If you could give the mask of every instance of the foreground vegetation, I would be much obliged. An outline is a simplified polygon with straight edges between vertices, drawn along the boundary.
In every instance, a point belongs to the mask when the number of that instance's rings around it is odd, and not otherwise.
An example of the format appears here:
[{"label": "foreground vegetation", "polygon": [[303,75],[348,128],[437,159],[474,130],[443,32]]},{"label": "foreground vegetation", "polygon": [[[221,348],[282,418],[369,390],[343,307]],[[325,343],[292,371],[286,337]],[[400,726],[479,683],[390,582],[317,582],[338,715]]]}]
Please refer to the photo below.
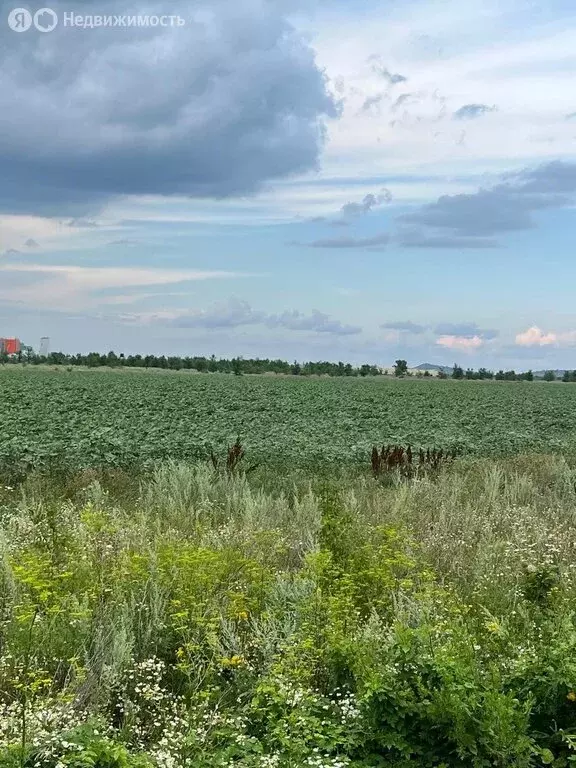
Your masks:
[{"label": "foreground vegetation", "polygon": [[472,382],[367,378],[306,379],[298,377],[186,376],[139,373],[51,370],[8,366],[0,371],[0,470],[8,485],[21,481],[31,469],[55,472],[104,466],[128,469],[169,457],[189,461],[208,458],[211,450],[221,451],[240,435],[253,461],[276,467],[336,467],[366,462],[373,444],[391,442],[418,447],[456,448],[460,455],[511,455],[522,451],[576,453],[576,389],[570,386],[505,382]]},{"label": "foreground vegetation", "polygon": [[[235,377],[49,371],[12,366],[0,372],[0,765],[5,768],[332,768],[565,767],[576,762],[576,461],[576,404],[571,387],[508,383]],[[246,456],[238,443],[227,456],[225,445],[246,434]]]},{"label": "foreground vegetation", "polygon": [[564,458],[534,455],[503,460],[463,459],[407,478],[392,470],[373,477],[370,472],[271,472],[264,466],[245,475],[240,464],[163,462],[139,477],[118,471],[88,471],[54,479],[31,473],[21,487],[0,489],[0,765],[5,766],[128,768],[198,766],[286,767],[467,766],[564,766],[576,761],[576,470]]}]

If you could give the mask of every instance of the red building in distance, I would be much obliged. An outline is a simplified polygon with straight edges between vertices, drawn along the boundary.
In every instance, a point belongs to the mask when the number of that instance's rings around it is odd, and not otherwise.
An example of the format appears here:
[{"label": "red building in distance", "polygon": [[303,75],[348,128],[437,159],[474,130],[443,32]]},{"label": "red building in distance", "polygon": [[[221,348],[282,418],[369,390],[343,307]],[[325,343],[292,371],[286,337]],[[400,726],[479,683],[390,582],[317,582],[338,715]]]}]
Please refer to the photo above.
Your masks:
[{"label": "red building in distance", "polygon": [[15,338],[0,338],[0,352],[5,354],[12,355],[18,354],[21,350],[21,343],[19,339]]}]

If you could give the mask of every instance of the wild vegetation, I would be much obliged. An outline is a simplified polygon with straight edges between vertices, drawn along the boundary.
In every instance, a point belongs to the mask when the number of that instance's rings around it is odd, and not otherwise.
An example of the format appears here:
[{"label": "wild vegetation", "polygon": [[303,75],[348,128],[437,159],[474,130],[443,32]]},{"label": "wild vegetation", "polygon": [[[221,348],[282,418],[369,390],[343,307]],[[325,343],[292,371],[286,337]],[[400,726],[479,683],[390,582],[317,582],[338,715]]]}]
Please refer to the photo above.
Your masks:
[{"label": "wild vegetation", "polygon": [[576,479],[571,387],[476,383],[313,380],[74,373],[13,370],[1,373],[3,474],[0,483],[0,765],[7,768],[301,768],[412,768],[568,766],[576,761]]},{"label": "wild vegetation", "polygon": [[574,513],[576,471],[563,458],[533,457],[504,460],[459,460],[435,474],[405,480],[398,474],[375,480],[369,471],[338,478],[286,473],[227,471],[224,464],[164,462],[139,482],[119,472],[87,472],[62,485],[32,474],[18,490],[4,487],[0,493],[2,540],[0,692],[0,759],[2,766],[332,766],[562,766],[575,761],[576,695],[576,524]]},{"label": "wild vegetation", "polygon": [[379,477],[386,473],[396,472],[402,477],[417,477],[428,472],[438,473],[444,466],[455,459],[457,455],[455,449],[451,452],[436,448],[424,450],[413,451],[410,445],[406,449],[402,446],[384,445],[380,450],[374,445],[371,454],[371,464],[374,477]]}]

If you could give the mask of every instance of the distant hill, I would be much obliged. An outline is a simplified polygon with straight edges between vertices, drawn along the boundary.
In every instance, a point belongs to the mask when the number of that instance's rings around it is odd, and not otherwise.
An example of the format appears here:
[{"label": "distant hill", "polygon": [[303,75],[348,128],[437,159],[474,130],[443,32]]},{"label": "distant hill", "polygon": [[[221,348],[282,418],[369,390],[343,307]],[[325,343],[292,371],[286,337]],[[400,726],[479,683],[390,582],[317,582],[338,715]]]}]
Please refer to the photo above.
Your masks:
[{"label": "distant hill", "polygon": [[416,368],[413,369],[418,370],[424,371],[426,370],[430,371],[434,370],[436,371],[441,370],[442,367],[434,364],[424,363],[414,367]]},{"label": "distant hill", "polygon": [[443,371],[446,373],[452,373],[452,366],[442,366],[428,363],[424,363],[419,365],[412,369],[416,371],[427,371],[431,372],[434,371],[436,372]]}]

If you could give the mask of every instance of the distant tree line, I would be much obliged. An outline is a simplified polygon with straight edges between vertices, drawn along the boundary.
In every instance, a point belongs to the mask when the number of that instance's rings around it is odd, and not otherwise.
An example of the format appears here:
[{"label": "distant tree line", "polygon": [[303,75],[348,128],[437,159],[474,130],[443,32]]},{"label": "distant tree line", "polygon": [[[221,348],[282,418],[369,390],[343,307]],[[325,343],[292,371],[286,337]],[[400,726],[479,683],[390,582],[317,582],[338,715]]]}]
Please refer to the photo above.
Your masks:
[{"label": "distant tree line", "polygon": [[521,373],[517,373],[513,370],[504,371],[502,369],[496,372],[494,372],[483,367],[476,370],[469,368],[465,370],[460,365],[454,364],[451,375],[451,378],[459,380],[463,379],[472,380],[489,380],[514,381],[534,381],[534,375],[531,369]]},{"label": "distant tree line", "polygon": [[[486,379],[505,380],[510,380],[514,381],[521,380],[532,381],[534,376],[532,371],[517,374],[515,371],[505,371],[501,370],[496,373],[483,367],[476,370],[469,368],[465,370],[458,364],[455,363],[450,373],[445,369],[435,370],[436,378],[442,379],[446,379],[450,378],[458,380],[482,380]],[[395,361],[394,370],[395,377],[414,376],[418,378],[429,377],[433,375],[429,370],[417,370],[414,372],[409,371],[407,361],[400,359]]]},{"label": "distant tree line", "polygon": [[[535,376],[532,370],[520,373],[517,373],[513,370],[506,371],[502,370],[495,372],[482,368],[475,370],[469,368],[465,370],[460,366],[455,364],[452,370],[451,378],[456,379],[491,379],[505,381],[533,381]],[[560,380],[567,383],[576,383],[576,370],[571,371],[565,370]],[[540,377],[545,381],[555,381],[557,378],[556,373],[552,370],[548,370]],[[446,379],[447,374],[443,374]]]},{"label": "distant tree line", "polygon": [[[113,351],[103,354],[95,352],[71,355],[56,351],[45,356],[36,354],[31,347],[24,346],[18,355],[0,354],[0,364],[13,363],[75,367],[149,368],[173,370],[193,370],[203,373],[224,373],[237,375],[269,373],[306,376],[315,375],[350,377],[383,376],[383,370],[378,366],[367,364],[355,367],[349,363],[321,361],[315,362],[289,362],[278,359],[236,357],[232,359],[200,356],[179,356],[131,355],[117,354]],[[476,370],[455,364],[450,372],[443,368],[435,372],[438,379],[475,380],[532,381],[535,377],[532,371],[517,373],[513,370],[494,372],[482,367]],[[395,361],[393,372],[396,377],[414,376],[418,378],[430,378],[433,374],[428,370],[409,371],[407,360],[400,359]],[[576,383],[576,370],[564,372],[561,381]],[[556,381],[555,371],[549,370],[544,373],[542,378],[546,381]]]},{"label": "distant tree line", "polygon": [[[436,371],[436,377],[440,379],[471,380],[527,381],[532,381],[536,378],[532,370],[518,373],[513,370],[506,371],[502,370],[495,372],[482,367],[476,370],[471,368],[466,369],[455,363],[450,373],[443,369]],[[414,373],[409,371],[407,361],[401,359],[395,361],[394,372],[395,377],[414,376],[418,378],[433,376],[429,370],[418,370]],[[565,370],[560,380],[564,382],[576,383],[576,370],[571,371]],[[558,378],[553,370],[548,370],[540,377],[546,381],[554,381]]]},{"label": "distant tree line", "polygon": [[[513,370],[504,371],[500,370],[495,373],[484,368],[475,371],[471,369],[464,371],[459,365],[454,365],[452,372],[452,378],[459,379],[490,379],[508,381],[533,381],[535,378],[533,371],[529,370],[521,373],[517,373]],[[571,371],[565,370],[560,380],[567,383],[576,383],[576,370]],[[546,370],[541,377],[545,381],[555,381],[557,378],[556,373],[552,370]]]},{"label": "distant tree line", "polygon": [[196,356],[191,357],[117,354],[111,351],[106,354],[92,352],[85,355],[79,354],[72,355],[59,352],[53,352],[46,356],[38,355],[28,349],[24,349],[19,355],[7,356],[0,356],[0,362],[7,363],[27,362],[33,365],[82,366],[93,368],[101,367],[152,368],[172,370],[193,370],[204,373],[225,373],[238,375],[271,373],[308,376],[313,375],[346,376],[371,376],[382,375],[381,368],[367,364],[355,367],[349,363],[320,361],[316,362],[289,362],[278,359],[247,359],[240,357],[229,359],[223,358]]}]

